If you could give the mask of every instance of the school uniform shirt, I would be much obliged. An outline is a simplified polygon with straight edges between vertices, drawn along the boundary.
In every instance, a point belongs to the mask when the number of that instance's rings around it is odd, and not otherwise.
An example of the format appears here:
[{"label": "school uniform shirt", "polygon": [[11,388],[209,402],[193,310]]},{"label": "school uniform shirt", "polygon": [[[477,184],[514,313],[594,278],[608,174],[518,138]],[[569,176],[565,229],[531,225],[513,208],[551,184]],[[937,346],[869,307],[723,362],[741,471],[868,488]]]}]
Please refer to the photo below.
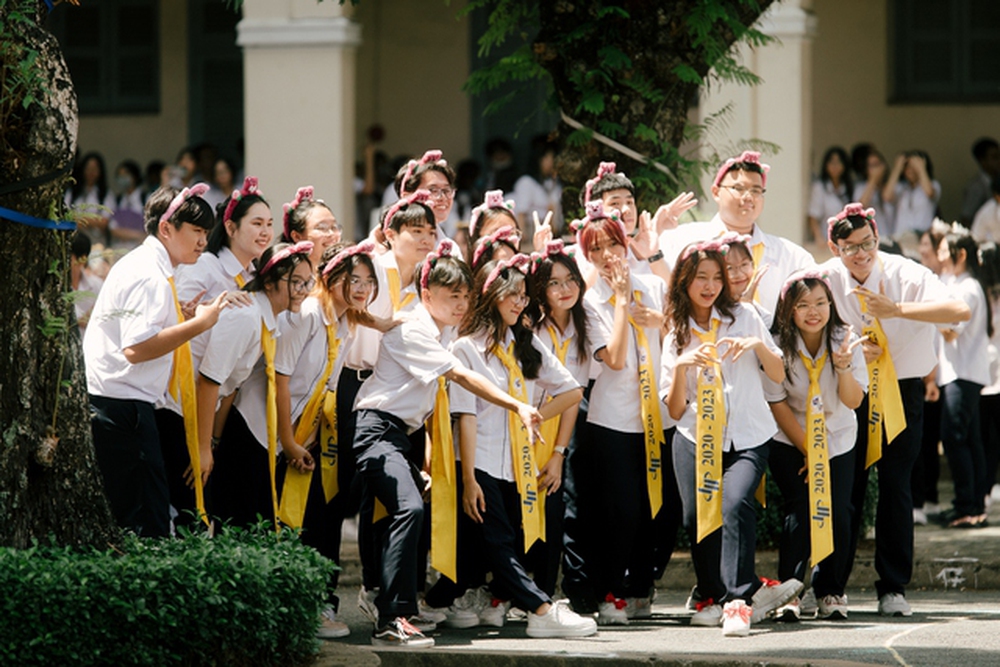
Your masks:
[{"label": "school uniform shirt", "polygon": [[807,215],[819,221],[821,230],[825,231],[826,222],[828,218],[836,215],[842,211],[845,205],[849,203],[846,185],[842,183],[835,188],[831,181],[825,181],[817,179],[812,182],[808,207]]},{"label": "school uniform shirt", "polygon": [[894,231],[896,236],[906,232],[921,232],[929,228],[936,214],[937,207],[941,194],[941,185],[937,180],[932,181],[933,196],[929,198],[920,185],[913,186],[902,179],[896,184],[895,195],[896,213]]},{"label": "school uniform shirt", "polygon": [[[554,325],[544,323],[535,333],[544,346],[558,359],[556,351],[556,344],[567,344],[567,349],[565,367],[580,386],[586,386],[588,379],[591,362],[589,355],[580,353],[576,339],[577,333],[572,319],[569,319],[566,330],[562,332]],[[532,397],[533,405],[540,406],[546,394],[544,390],[537,388]],[[553,340],[551,331],[555,334],[555,340]]]},{"label": "school uniform shirt", "polygon": [[281,336],[277,326],[277,320],[268,297],[262,292],[253,292],[252,304],[241,308],[229,308],[222,312],[217,323],[210,331],[210,337],[198,369],[200,374],[220,385],[219,394],[220,400],[236,391],[247,379],[263,355],[261,344],[262,323],[275,337]]},{"label": "school uniform shirt", "polygon": [[993,395],[1000,394],[1000,298],[993,296],[989,296],[990,302],[994,333],[990,339],[987,349],[989,364],[989,372],[991,380],[981,391],[981,395]]},{"label": "school uniform shirt", "polygon": [[[345,359],[346,367],[357,370],[370,370],[375,367],[379,354],[380,344],[383,334],[375,329],[367,327],[360,327],[354,342]],[[379,318],[389,318],[394,314],[387,273],[391,270],[398,271],[398,266],[392,250],[374,257],[375,275],[378,286],[378,294],[368,307],[369,314]],[[416,290],[416,281],[405,287],[401,287],[400,300],[405,300],[410,293],[413,297],[403,310],[407,310],[415,305],[419,300]],[[405,281],[405,276],[400,275],[401,286]]]},{"label": "school uniform shirt", "polygon": [[[125,229],[145,234],[144,204],[142,191],[137,187],[131,192],[121,194],[116,201],[116,205],[113,210],[113,215],[109,221],[109,230]],[[140,245],[139,241],[117,239],[112,236],[112,248],[130,250]]]},{"label": "school uniform shirt", "polygon": [[[641,410],[637,340],[635,330],[629,325],[624,368],[616,371],[597,361],[600,369],[591,392],[587,421],[620,433],[643,433]],[[602,278],[585,292],[584,302],[587,317],[591,356],[596,360],[597,352],[608,345],[613,328],[615,306],[610,302],[614,291]],[[659,277],[632,274],[630,292],[640,291],[642,306],[663,312],[667,288]],[[644,327],[644,332],[649,346],[650,360],[655,374],[660,367],[661,342],[659,327]],[[664,430],[673,424],[664,405],[659,403]],[[654,377],[652,381],[654,392],[658,380]]]},{"label": "school uniform shirt", "polygon": [[[868,206],[875,210],[876,219],[881,236],[892,238],[895,232],[895,203],[884,201],[881,187],[875,187]],[[867,181],[863,180],[855,184],[852,200],[854,202],[860,202],[867,185]],[[826,220],[822,220],[821,225],[821,231],[826,235]]]},{"label": "school uniform shirt", "polygon": [[1000,243],[1000,202],[992,196],[976,211],[973,221],[970,232],[975,239],[980,243],[990,241],[996,243]]},{"label": "school uniform shirt", "polygon": [[80,276],[77,289],[74,292],[74,308],[76,319],[80,319],[92,311],[96,303],[97,297],[105,281],[88,270],[82,270]]},{"label": "school uniform shirt", "polygon": [[[474,415],[477,421],[475,468],[497,479],[507,481],[515,481],[509,426],[510,413],[506,409],[488,402],[463,388],[452,383],[449,390],[450,410],[453,415],[468,414]],[[482,375],[506,393],[509,385],[509,374],[503,363],[489,351],[487,336],[483,334],[474,337],[466,336],[458,339],[452,346],[452,353],[468,368]],[[537,336],[533,336],[532,345],[542,353],[542,365],[537,379],[525,379],[527,397],[533,396],[540,390],[553,396],[578,388],[580,385]],[[513,334],[509,329],[502,344],[506,348],[513,340]]]},{"label": "school uniform shirt", "polygon": [[[782,237],[763,232],[759,224],[755,224],[748,246],[751,250],[761,242],[764,246],[764,252],[760,263],[770,266],[758,284],[758,299],[761,306],[769,312],[775,312],[781,288],[787,277],[796,271],[815,267],[815,261],[812,255],[802,247]],[[662,233],[659,245],[672,272],[682,250],[689,244],[718,237],[729,230],[717,213],[710,222],[688,223]]]},{"label": "school uniform shirt", "polygon": [[383,336],[380,351],[373,375],[362,384],[355,401],[354,410],[377,410],[391,414],[404,422],[411,433],[420,428],[433,410],[437,389],[437,379],[462,363],[446,347],[452,328],[448,327],[442,332],[422,304],[417,303],[412,310],[413,318],[393,328]]},{"label": "school uniform shirt", "polygon": [[515,209],[519,214],[525,214],[525,235],[530,239],[535,231],[533,213],[537,213],[539,220],[543,221],[549,211],[553,212],[551,226],[553,230],[563,229],[563,218],[561,204],[562,186],[558,179],[552,178],[546,178],[540,181],[529,175],[524,175],[517,180],[510,195],[515,203]]},{"label": "school uniform shirt", "polygon": [[[884,288],[886,296],[895,302],[928,302],[948,300],[953,298],[938,277],[925,267],[905,257],[880,252],[868,278],[860,284],[852,276],[840,258],[835,257],[822,264],[820,269],[827,273],[838,312],[844,322],[853,326],[856,333],[860,336],[864,326],[859,297],[851,291],[860,285],[875,293],[879,293],[881,284]],[[898,379],[922,378],[929,374],[937,362],[934,344],[936,325],[902,318],[889,318],[881,320]]]},{"label": "school uniform shirt", "polygon": [[[96,186],[83,190],[74,200],[72,190],[66,190],[64,200],[67,207],[77,206],[81,215],[94,215],[106,218],[110,217],[116,206],[115,195],[109,188],[102,200]],[[108,244],[108,236],[106,231],[95,226],[82,226],[80,230],[91,238],[92,243],[104,245]]]},{"label": "school uniform shirt", "polygon": [[162,330],[178,323],[177,313],[169,280],[174,274],[167,250],[156,237],[148,237],[142,245],[122,258],[112,267],[98,296],[83,341],[88,393],[109,398],[137,400],[154,403],[167,391],[174,357],[169,353],[154,359],[134,364],[125,359],[124,350],[152,338]]},{"label": "school uniform shirt", "polygon": [[944,276],[942,281],[954,299],[961,299],[971,309],[971,317],[969,321],[943,325],[957,332],[959,337],[952,341],[943,340],[938,360],[939,368],[938,376],[940,386],[958,380],[963,380],[986,386],[991,384],[988,349],[989,342],[986,323],[986,298],[978,281],[966,271],[957,276]]},{"label": "school uniform shirt", "polygon": [[[763,382],[765,376],[755,352],[747,351],[734,363],[730,355],[721,361],[726,419],[726,427],[722,435],[723,451],[740,451],[757,447],[765,443],[777,433],[778,429],[765,398]],[[721,315],[713,306],[711,317],[721,320],[716,340],[728,337],[757,337],[775,354],[783,356],[755,309],[744,304],[736,304],[733,321]],[[692,331],[689,342],[681,352],[677,352],[674,332],[669,333],[664,342],[660,374],[659,395],[661,402],[667,397],[672,384],[674,367],[679,356],[700,346],[702,341],[694,334],[695,330],[708,333],[691,320],[689,325]],[[696,443],[697,401],[690,400],[697,395],[697,374],[693,368],[686,372],[686,395],[688,399],[684,412],[677,424],[677,432]]]},{"label": "school uniform shirt", "polygon": [[[857,419],[854,411],[846,406],[839,398],[839,377],[833,369],[832,355],[828,354],[819,379],[819,383],[827,430],[827,446],[830,459],[848,452],[854,447],[857,430]],[[805,427],[806,412],[808,405],[809,375],[800,355],[796,354],[794,359],[787,360],[787,377],[782,383],[776,383],[763,374],[764,393],[768,404],[786,400],[800,426]],[[867,392],[868,374],[862,346],[858,345],[854,350],[851,361],[852,367],[850,373],[863,389]],[[827,350],[824,339],[816,356],[810,354],[800,336],[797,350],[815,363]],[[780,428],[774,436],[775,441],[791,446],[791,441]],[[840,347],[846,330],[834,333],[834,345]],[[850,341],[857,340],[858,336],[853,334]]]}]

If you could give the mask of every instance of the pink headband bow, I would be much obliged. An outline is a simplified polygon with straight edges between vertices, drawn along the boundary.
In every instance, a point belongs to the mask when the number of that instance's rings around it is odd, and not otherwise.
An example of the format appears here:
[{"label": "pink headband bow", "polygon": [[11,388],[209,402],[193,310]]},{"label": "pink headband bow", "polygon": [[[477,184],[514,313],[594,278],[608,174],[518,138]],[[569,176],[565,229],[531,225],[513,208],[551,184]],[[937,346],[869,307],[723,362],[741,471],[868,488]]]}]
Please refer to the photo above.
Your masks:
[{"label": "pink headband bow", "polygon": [[755,164],[761,167],[762,186],[766,186],[767,175],[770,169],[769,165],[760,162],[760,153],[755,151],[744,151],[741,155],[727,159],[720,167],[713,182],[713,186],[719,186],[723,178],[731,169],[736,163]]},{"label": "pink headband bow", "polygon": [[442,157],[442,151],[438,150],[430,150],[425,152],[419,161],[411,160],[407,163],[407,168],[403,178],[400,182],[399,188],[400,190],[399,195],[401,196],[405,192],[406,184],[412,175],[414,170],[419,166],[430,163],[437,163],[445,167],[448,163]]},{"label": "pink headband bow", "polygon": [[428,254],[425,258],[421,268],[420,285],[422,290],[428,289],[430,272],[439,259],[453,256],[454,243],[449,239],[445,239],[441,241],[436,250]]},{"label": "pink headband bow", "polygon": [[289,246],[275,253],[258,273],[258,275],[264,275],[275,265],[279,262],[293,255],[300,254],[308,255],[312,252],[314,245],[311,241],[302,241]]},{"label": "pink headband bow", "polygon": [[258,181],[257,177],[251,176],[246,176],[242,187],[231,194],[229,203],[227,205],[223,217],[223,222],[231,220],[231,216],[236,206],[245,196],[252,195],[262,196],[262,194],[258,189]]},{"label": "pink headband bow", "polygon": [[346,260],[354,255],[363,254],[371,256],[375,249],[375,243],[371,241],[365,241],[356,245],[343,249],[330,260],[322,270],[322,276],[325,277]]},{"label": "pink headband bow", "polygon": [[382,227],[383,233],[387,232],[391,225],[392,218],[404,207],[414,203],[425,203],[430,200],[430,192],[424,189],[420,189],[404,198],[400,199],[391,206],[387,212],[384,218]]},{"label": "pink headband bow", "polygon": [[749,248],[751,240],[751,235],[744,235],[732,231],[728,231],[716,238],[719,242],[730,246],[733,243],[741,243]]},{"label": "pink headband bow", "polygon": [[575,253],[572,251],[567,251],[564,242],[560,239],[556,239],[548,242],[542,252],[535,252],[531,254],[531,272],[536,271],[543,261],[559,255],[572,259]]},{"label": "pink headband bow", "polygon": [[470,216],[469,231],[470,236],[475,237],[475,230],[480,217],[488,209],[499,209],[506,210],[513,213],[515,202],[512,200],[503,200],[503,190],[492,190],[486,192],[483,203],[473,208]]},{"label": "pink headband bow", "polygon": [[209,190],[209,186],[204,183],[198,183],[189,188],[185,188],[172,199],[167,209],[160,218],[160,222],[168,221],[185,202],[192,197],[201,197]]},{"label": "pink headband bow", "polygon": [[628,237],[624,224],[617,209],[613,209],[607,213],[605,213],[602,200],[598,200],[589,201],[585,204],[586,216],[584,219],[575,221],[570,225],[571,229],[576,232],[576,241],[578,246],[582,248],[582,232],[587,224],[598,220],[607,219],[612,221],[618,225],[624,237]]},{"label": "pink headband bow", "polygon": [[314,190],[313,186],[305,186],[297,189],[296,195],[291,202],[283,204],[284,220],[284,230],[286,238],[291,238],[291,216],[293,211],[304,201],[312,201],[314,198]]},{"label": "pink headband bow", "polygon": [[585,185],[584,204],[588,203],[590,200],[593,187],[603,178],[608,175],[615,173],[616,169],[616,163],[612,162],[601,162],[594,178],[588,180]]},{"label": "pink headband bow", "polygon": [[878,234],[874,208],[865,209],[862,203],[854,202],[846,205],[843,210],[836,215],[828,219],[828,240],[832,240],[832,234],[834,226],[840,221],[844,220],[848,217],[853,216],[863,217],[872,224],[873,230],[876,235]]},{"label": "pink headband bow", "polygon": [[519,271],[523,274],[526,274],[531,261],[529,256],[520,253],[515,255],[508,260],[503,260],[497,263],[485,281],[482,290],[484,295],[502,272],[508,269],[515,269]]},{"label": "pink headband bow", "polygon": [[480,258],[488,248],[494,247],[501,242],[507,242],[516,248],[520,245],[520,236],[515,227],[509,225],[500,228],[491,235],[478,240],[473,257],[473,265],[477,264]]},{"label": "pink headband bow", "polygon": [[722,237],[688,245],[683,251],[681,255],[681,261],[686,260],[693,254],[697,252],[717,252],[723,255],[727,254],[729,250],[729,243],[725,242]]},{"label": "pink headband bow", "polygon": [[780,291],[780,298],[783,299],[788,291],[794,283],[810,279],[814,279],[822,281],[828,289],[832,289],[829,280],[829,272],[818,269],[797,270],[787,278]]}]

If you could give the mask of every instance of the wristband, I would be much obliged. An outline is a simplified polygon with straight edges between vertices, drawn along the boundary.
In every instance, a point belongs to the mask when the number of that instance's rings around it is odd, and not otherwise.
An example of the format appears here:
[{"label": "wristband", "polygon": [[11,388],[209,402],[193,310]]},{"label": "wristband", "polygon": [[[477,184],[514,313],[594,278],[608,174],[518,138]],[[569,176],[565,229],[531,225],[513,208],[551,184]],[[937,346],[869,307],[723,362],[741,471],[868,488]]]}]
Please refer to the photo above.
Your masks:
[{"label": "wristband", "polygon": [[853,362],[842,368],[834,367],[835,373],[842,374],[852,370],[853,368]]},{"label": "wristband", "polygon": [[664,254],[662,250],[661,250],[648,257],[646,260],[650,265],[664,258]]}]

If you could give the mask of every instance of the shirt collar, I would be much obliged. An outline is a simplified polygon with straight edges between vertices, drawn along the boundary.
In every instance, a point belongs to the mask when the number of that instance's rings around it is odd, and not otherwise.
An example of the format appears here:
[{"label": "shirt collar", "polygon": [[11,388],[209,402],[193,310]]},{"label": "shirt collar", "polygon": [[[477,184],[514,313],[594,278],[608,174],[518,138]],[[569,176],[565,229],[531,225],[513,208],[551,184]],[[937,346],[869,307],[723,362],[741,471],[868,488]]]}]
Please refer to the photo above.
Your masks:
[{"label": "shirt collar", "polygon": [[263,291],[259,291],[255,293],[263,322],[266,327],[272,334],[277,335],[277,319],[274,313],[269,299]]},{"label": "shirt collar", "polygon": [[244,272],[244,268],[229,247],[223,247],[219,252],[218,257],[225,273],[229,276],[234,278]]},{"label": "shirt collar", "polygon": [[157,266],[166,278],[174,278],[175,270],[171,262],[169,254],[166,248],[163,244],[156,236],[151,235],[146,237],[142,245],[148,248],[153,253]]}]

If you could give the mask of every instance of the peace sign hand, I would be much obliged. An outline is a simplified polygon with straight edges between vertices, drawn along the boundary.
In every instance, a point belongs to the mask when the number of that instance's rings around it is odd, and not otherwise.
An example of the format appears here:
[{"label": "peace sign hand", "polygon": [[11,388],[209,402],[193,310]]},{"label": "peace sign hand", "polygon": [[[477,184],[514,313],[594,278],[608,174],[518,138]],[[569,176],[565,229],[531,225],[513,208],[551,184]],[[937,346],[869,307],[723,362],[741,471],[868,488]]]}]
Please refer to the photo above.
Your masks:
[{"label": "peace sign hand", "polygon": [[868,336],[863,336],[851,341],[853,334],[853,326],[849,326],[847,333],[840,347],[836,350],[832,351],[832,356],[834,368],[839,371],[847,370],[851,366],[854,351],[858,346],[868,341]]}]

